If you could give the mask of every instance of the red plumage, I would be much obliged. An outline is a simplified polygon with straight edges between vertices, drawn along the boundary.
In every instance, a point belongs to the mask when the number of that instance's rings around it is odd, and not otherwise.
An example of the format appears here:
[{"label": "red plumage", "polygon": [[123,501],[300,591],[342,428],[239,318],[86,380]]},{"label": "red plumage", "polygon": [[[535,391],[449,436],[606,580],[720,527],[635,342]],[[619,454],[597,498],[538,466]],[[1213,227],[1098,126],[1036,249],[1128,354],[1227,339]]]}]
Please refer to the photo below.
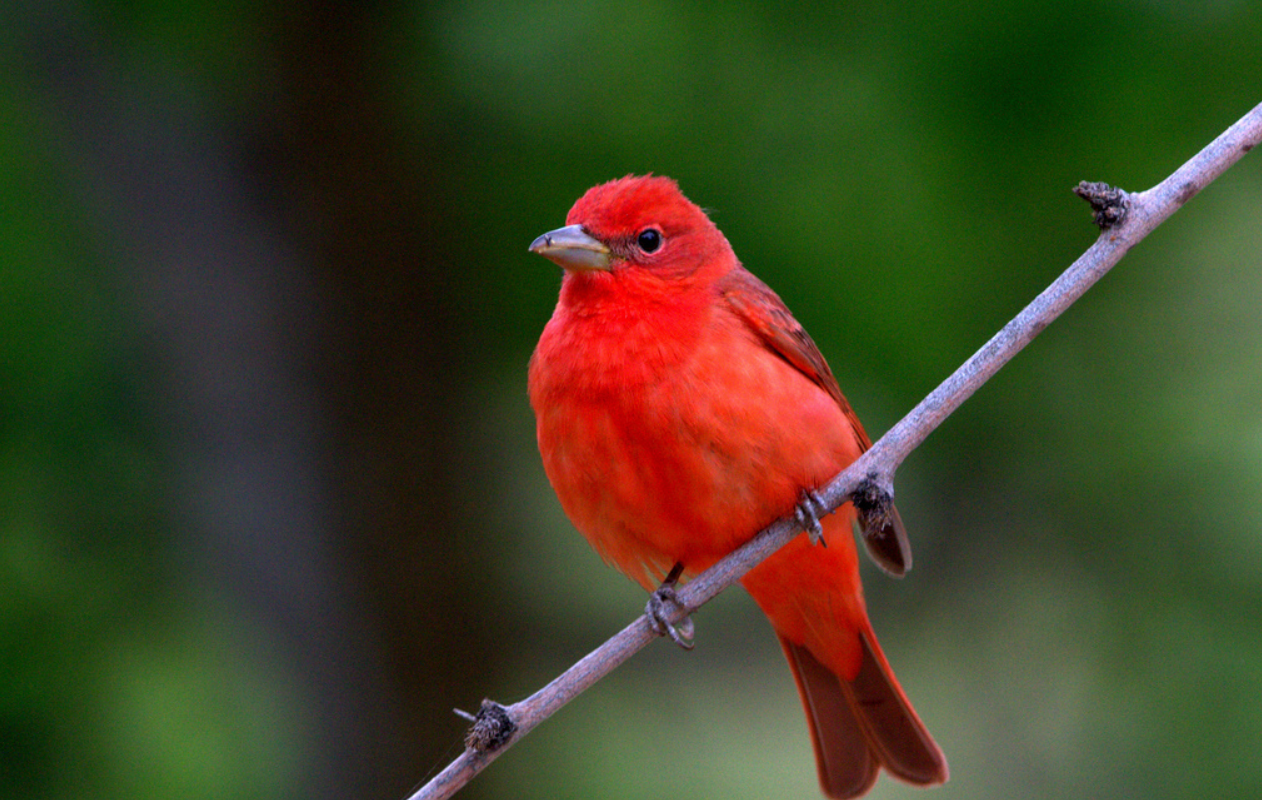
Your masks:
[{"label": "red plumage", "polygon": [[[571,520],[600,554],[651,592],[676,562],[689,574],[700,572],[794,508],[806,490],[819,488],[871,445],[814,343],[775,294],[740,264],[723,234],[668,178],[630,176],[592,188],[571,208],[566,227],[538,239],[532,249],[566,267],[559,302],[530,363],[529,388],[545,470]],[[879,647],[866,614],[852,529],[854,513],[849,504],[822,521],[827,548],[800,536],[747,575],[742,582],[769,618],[785,650],[807,712],[823,791],[831,797],[856,797],[872,786],[879,766],[914,784],[931,785],[947,780],[947,762],[908,702]],[[905,535],[895,514],[874,556],[896,574],[911,564]]]}]

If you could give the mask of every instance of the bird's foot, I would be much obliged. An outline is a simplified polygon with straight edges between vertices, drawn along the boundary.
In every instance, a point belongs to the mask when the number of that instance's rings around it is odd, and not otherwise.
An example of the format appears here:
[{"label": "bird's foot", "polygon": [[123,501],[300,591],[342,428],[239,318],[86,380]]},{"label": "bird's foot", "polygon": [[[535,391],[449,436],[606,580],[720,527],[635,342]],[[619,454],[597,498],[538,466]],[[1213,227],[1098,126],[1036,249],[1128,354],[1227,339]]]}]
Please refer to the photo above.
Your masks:
[{"label": "bird's foot", "polygon": [[827,542],[824,539],[820,518],[830,512],[819,493],[813,490],[807,490],[803,494],[801,499],[795,509],[794,515],[797,522],[810,537],[812,544],[827,546]]},{"label": "bird's foot", "polygon": [[675,589],[678,579],[683,571],[683,563],[677,563],[657,590],[651,594],[644,611],[650,627],[658,636],[668,636],[680,647],[687,650],[693,649],[694,626],[690,616],[685,615],[676,623],[670,622],[670,617],[685,609],[676,596]]}]

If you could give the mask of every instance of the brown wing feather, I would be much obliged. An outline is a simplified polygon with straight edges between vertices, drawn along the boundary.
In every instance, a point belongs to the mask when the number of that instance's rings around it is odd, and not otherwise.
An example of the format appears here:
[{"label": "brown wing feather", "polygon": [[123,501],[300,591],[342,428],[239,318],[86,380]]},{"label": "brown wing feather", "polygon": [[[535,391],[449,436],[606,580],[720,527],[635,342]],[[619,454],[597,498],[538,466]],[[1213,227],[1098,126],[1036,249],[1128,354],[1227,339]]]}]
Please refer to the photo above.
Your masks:
[{"label": "brown wing feather", "polygon": [[[871,441],[854,412],[842,393],[836,379],[820,351],[802,325],[798,323],[782,300],[765,283],[739,265],[719,283],[718,290],[729,305],[769,348],[817,384],[837,402],[863,451],[871,447]],[[863,530],[863,538],[866,548],[877,565],[893,576],[902,576],[911,566],[911,552],[908,538],[896,511],[892,511],[889,521],[879,530]]]},{"label": "brown wing feather", "polygon": [[728,275],[720,289],[724,298],[754,332],[773,350],[827,392],[837,403],[845,415],[863,449],[869,449],[871,442],[854,412],[844,397],[832,372],[820,351],[804,328],[798,323],[782,300],[763,282],[745,269],[739,268]]}]

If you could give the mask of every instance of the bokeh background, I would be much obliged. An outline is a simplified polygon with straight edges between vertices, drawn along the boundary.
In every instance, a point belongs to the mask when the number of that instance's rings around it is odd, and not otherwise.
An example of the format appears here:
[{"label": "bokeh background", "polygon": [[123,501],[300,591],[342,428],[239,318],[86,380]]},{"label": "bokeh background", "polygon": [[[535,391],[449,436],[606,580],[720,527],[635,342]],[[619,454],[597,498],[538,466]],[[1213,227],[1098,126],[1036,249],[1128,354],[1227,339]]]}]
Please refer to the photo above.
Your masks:
[{"label": "bokeh background", "polygon": [[[1262,98],[1262,4],[1221,2],[728,3],[411,2],[325,3],[9,1],[0,19],[0,795],[17,798],[401,798],[458,753],[464,725],[450,709],[528,695],[639,612],[643,594],[593,555],[563,517],[539,466],[525,390],[526,361],[555,300],[560,271],[525,250],[589,185],[634,171],[668,174],[713,215],[747,265],[779,291],[814,336],[871,433],[882,433],[1095,239],[1087,208],[1068,191],[1083,178],[1139,190],[1156,183]],[[916,570],[897,583],[866,567],[870,612],[900,679],[951,760],[952,782],[928,795],[883,778],[873,797],[1253,797],[1262,784],[1262,156],[1250,156],[1170,220],[931,437],[899,471],[898,500],[916,547]],[[817,797],[803,715],[773,635],[739,589],[699,612],[697,652],[656,644],[520,743],[465,790],[467,798]]]}]

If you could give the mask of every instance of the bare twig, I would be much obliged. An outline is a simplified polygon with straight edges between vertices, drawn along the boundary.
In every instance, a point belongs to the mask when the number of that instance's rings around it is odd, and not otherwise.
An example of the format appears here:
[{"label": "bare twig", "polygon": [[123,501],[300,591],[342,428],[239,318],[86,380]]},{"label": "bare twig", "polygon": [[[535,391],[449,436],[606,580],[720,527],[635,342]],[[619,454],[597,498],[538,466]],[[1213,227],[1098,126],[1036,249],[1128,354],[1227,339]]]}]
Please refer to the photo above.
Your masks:
[{"label": "bare twig", "polygon": [[[870,503],[874,496],[887,503],[893,494],[892,480],[897,467],[940,423],[1086,291],[1144,237],[1262,140],[1262,107],[1261,103],[1165,180],[1148,191],[1132,195],[1102,184],[1082,184],[1075,190],[1092,204],[1102,232],[1096,242],[1063,274],[863,455],[818,493],[828,509],[833,511],[861,491]],[[451,796],[515,741],[657,637],[641,616],[531,697],[506,708],[486,700],[466,741],[467,749],[443,771],[413,795],[409,800],[434,800]],[[676,622],[708,601],[794,537],[802,528],[792,516],[779,520],[677,592],[681,607],[670,621]]]}]

